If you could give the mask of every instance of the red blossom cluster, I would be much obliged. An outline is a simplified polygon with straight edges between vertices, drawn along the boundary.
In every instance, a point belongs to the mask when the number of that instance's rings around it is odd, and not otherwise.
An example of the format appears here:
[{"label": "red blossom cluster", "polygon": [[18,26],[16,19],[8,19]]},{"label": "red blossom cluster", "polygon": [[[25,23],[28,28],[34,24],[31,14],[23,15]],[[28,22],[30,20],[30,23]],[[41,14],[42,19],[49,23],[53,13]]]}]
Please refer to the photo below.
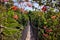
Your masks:
[{"label": "red blossom cluster", "polygon": [[43,6],[42,10],[44,13],[47,9],[46,6]]},{"label": "red blossom cluster", "polygon": [[47,29],[44,31],[48,33],[52,32],[52,29]]},{"label": "red blossom cluster", "polygon": [[55,19],[57,17],[55,16],[51,16],[52,19]]},{"label": "red blossom cluster", "polygon": [[11,9],[15,11],[18,9],[17,6],[12,6]]},{"label": "red blossom cluster", "polygon": [[50,29],[49,30],[46,26],[42,27],[44,28],[45,32],[43,35],[44,37],[48,37],[49,35],[48,34],[54,30]]},{"label": "red blossom cluster", "polygon": [[43,28],[45,29],[45,32],[49,32],[47,33],[54,31],[52,29],[48,29],[45,25]]}]

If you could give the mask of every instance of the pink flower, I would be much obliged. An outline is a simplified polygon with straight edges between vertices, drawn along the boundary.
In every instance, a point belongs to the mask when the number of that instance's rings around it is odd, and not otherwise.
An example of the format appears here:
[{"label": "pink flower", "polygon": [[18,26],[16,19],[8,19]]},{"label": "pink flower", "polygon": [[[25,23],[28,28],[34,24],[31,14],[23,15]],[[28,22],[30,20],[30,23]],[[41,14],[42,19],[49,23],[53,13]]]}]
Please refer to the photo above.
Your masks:
[{"label": "pink flower", "polygon": [[30,7],[32,7],[32,4],[28,3],[26,4]]},{"label": "pink flower", "polygon": [[42,28],[46,29],[48,27],[45,26]]},{"label": "pink flower", "polygon": [[2,2],[4,2],[4,0],[0,0]]},{"label": "pink flower", "polygon": [[17,20],[18,18],[18,14],[17,16],[16,14],[12,17]]},{"label": "pink flower", "polygon": [[46,6],[43,6],[42,10],[44,13],[47,9]]}]

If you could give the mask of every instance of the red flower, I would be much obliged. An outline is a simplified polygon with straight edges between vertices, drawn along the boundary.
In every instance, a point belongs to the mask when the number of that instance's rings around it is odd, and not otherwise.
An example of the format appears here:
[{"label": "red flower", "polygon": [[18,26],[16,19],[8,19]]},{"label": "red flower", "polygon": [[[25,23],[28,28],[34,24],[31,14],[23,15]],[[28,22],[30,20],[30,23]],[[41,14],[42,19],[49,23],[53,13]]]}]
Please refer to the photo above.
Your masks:
[{"label": "red flower", "polygon": [[16,14],[12,17],[17,20],[18,18],[18,14],[17,16]]},{"label": "red flower", "polygon": [[47,29],[44,31],[49,33],[49,29]]},{"label": "red flower", "polygon": [[17,6],[12,6],[11,9],[15,11],[18,9]]},{"label": "red flower", "polygon": [[52,32],[52,29],[46,29],[45,31],[49,33],[50,32]]},{"label": "red flower", "polygon": [[50,29],[49,32],[52,32],[54,30]]},{"label": "red flower", "polygon": [[52,19],[55,19],[57,17],[55,16],[51,16]]},{"label": "red flower", "polygon": [[48,37],[48,34],[43,34],[44,37]]},{"label": "red flower", "polygon": [[45,11],[47,10],[46,6],[43,6],[42,11],[46,12]]}]

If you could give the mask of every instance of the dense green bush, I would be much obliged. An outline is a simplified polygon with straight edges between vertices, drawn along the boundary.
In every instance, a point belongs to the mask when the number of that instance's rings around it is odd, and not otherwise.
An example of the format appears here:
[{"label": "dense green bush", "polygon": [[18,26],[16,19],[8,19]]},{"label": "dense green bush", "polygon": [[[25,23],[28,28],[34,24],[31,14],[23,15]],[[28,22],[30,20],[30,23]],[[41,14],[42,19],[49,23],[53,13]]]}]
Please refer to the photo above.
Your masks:
[{"label": "dense green bush", "polygon": [[60,16],[59,18],[60,13],[55,13],[50,11],[50,12],[45,13],[43,12],[33,12],[30,14],[33,27],[37,27],[38,28],[38,32],[39,40],[59,40],[60,36],[59,38],[60,34],[60,30],[59,32],[60,28],[59,25],[60,27],[60,21],[59,23],[60,19]]},{"label": "dense green bush", "polygon": [[[18,40],[20,37],[21,39],[22,34],[21,34],[23,30],[27,24],[28,20],[28,18],[26,14],[22,14],[14,11],[12,10],[8,10],[10,11],[0,13],[0,25],[4,26],[3,31],[2,29],[2,33],[5,35],[3,35],[5,39],[3,40],[9,40],[7,39],[12,40],[10,39],[15,40],[15,39]],[[16,17],[17,18],[16,20],[14,14],[15,15],[19,15]],[[13,16],[14,16],[14,17],[13,18]]]}]

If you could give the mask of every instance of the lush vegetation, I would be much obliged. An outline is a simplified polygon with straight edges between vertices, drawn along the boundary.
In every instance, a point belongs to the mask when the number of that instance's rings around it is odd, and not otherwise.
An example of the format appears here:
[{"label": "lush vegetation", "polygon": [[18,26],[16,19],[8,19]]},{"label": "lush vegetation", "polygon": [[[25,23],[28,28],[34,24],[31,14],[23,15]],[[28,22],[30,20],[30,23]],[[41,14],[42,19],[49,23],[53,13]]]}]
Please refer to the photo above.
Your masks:
[{"label": "lush vegetation", "polygon": [[60,28],[60,21],[59,23],[60,19],[60,13],[55,13],[50,11],[50,12],[45,13],[43,12],[33,12],[30,14],[33,27],[38,27],[38,36],[40,40],[59,40],[60,36],[60,30],[59,32]]},{"label": "lush vegetation", "polygon": [[59,32],[60,28],[60,12],[56,13],[51,11],[47,12],[34,11],[29,13],[27,12],[22,12],[24,13],[19,12],[22,10],[17,9],[16,11],[16,8],[10,8],[6,11],[7,10],[0,12],[0,25],[4,26],[4,28],[1,28],[1,32],[3,35],[4,40],[9,40],[7,39],[12,40],[16,40],[20,39],[22,35],[21,34],[23,30],[27,24],[27,23],[29,19],[29,15],[31,19],[31,25],[32,23],[33,27],[38,28],[38,36],[40,40],[59,40],[60,38],[60,30]]},{"label": "lush vegetation", "polygon": [[[22,35],[22,32],[26,25],[27,25],[28,17],[26,14],[21,14],[20,12],[12,10],[10,7],[8,10],[5,10],[3,9],[3,11],[2,12],[0,12],[0,25],[3,26],[3,28],[1,28],[1,30],[0,29],[2,35],[3,35],[3,38],[4,40],[8,40],[9,39],[9,40],[17,40],[20,39]],[[1,7],[2,8],[2,7]],[[2,10],[2,9],[1,10]]]}]

